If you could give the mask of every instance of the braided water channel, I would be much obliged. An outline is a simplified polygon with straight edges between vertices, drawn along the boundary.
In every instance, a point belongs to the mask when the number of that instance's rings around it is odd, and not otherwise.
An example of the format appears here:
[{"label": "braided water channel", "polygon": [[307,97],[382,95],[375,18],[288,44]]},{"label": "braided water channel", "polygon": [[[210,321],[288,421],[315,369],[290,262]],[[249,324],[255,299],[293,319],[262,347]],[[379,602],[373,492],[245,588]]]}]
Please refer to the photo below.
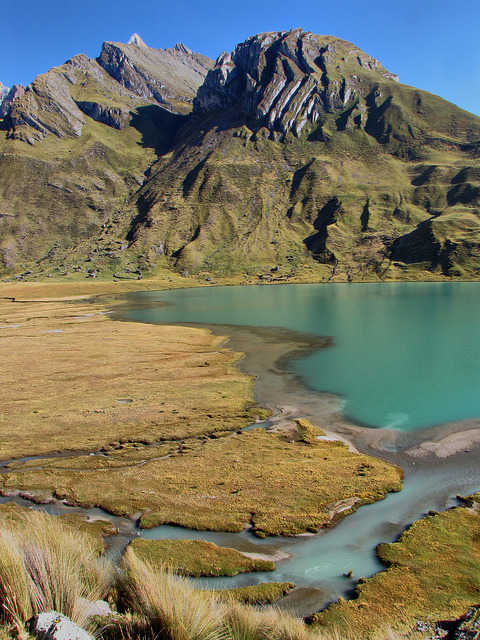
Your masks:
[{"label": "braided water channel", "polygon": [[[369,577],[383,568],[374,554],[377,543],[394,541],[406,527],[432,509],[441,510],[457,504],[456,494],[467,495],[480,489],[479,455],[480,411],[480,283],[394,283],[390,284],[292,285],[248,287],[221,287],[141,293],[129,296],[124,306],[115,308],[115,318],[142,322],[191,324],[207,327],[215,333],[229,337],[227,346],[246,355],[236,366],[255,377],[255,398],[260,405],[270,407],[275,415],[267,422],[251,426],[257,429],[301,416],[351,442],[360,450],[400,464],[405,474],[404,489],[374,504],[364,506],[331,529],[315,535],[261,540],[247,531],[241,533],[201,532],[166,526],[140,532],[129,520],[110,517],[122,533],[111,545],[110,555],[117,556],[132,537],[206,540],[257,555],[290,556],[278,562],[274,572],[240,574],[234,577],[200,579],[200,585],[210,588],[228,588],[261,582],[292,581],[299,587],[279,604],[304,615],[320,609],[341,596],[351,596],[359,577]],[[449,450],[423,444],[452,439]],[[61,505],[46,505],[51,514],[71,509]],[[94,517],[107,515],[101,511],[74,509]]]},{"label": "braided water channel", "polygon": [[[228,346],[247,355],[237,365],[255,378],[255,400],[274,411],[274,421],[302,416],[350,441],[360,450],[400,464],[405,474],[404,490],[374,504],[362,507],[330,530],[309,537],[257,539],[247,531],[240,534],[200,532],[165,526],[142,532],[143,538],[199,538],[257,554],[289,553],[289,559],[279,561],[275,572],[239,575],[235,577],[202,579],[200,584],[213,588],[235,587],[265,581],[294,581],[300,589],[283,603],[305,613],[351,593],[359,577],[368,577],[383,568],[374,554],[377,543],[394,541],[406,527],[432,509],[441,510],[457,504],[456,494],[466,495],[480,489],[479,457],[480,401],[480,283],[386,283],[378,284],[289,285],[246,287],[217,287],[133,294],[116,316],[141,322],[195,324],[229,337]],[[454,447],[425,449],[425,442],[447,441],[453,439]]]}]

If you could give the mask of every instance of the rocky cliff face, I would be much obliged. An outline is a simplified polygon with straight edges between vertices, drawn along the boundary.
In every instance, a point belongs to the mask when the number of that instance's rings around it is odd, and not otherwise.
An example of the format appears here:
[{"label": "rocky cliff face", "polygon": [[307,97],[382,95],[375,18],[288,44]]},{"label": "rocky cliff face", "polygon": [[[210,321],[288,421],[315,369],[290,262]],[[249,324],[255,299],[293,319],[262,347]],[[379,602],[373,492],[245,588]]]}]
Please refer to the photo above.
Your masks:
[{"label": "rocky cliff face", "polygon": [[15,85],[11,89],[4,91],[2,100],[0,98],[0,118],[3,118],[10,112],[13,101],[24,93],[25,89],[22,85]]},{"label": "rocky cliff face", "polygon": [[[433,95],[403,84],[377,61],[346,41],[295,30],[251,37],[214,63],[181,45],[165,50],[150,49],[137,36],[130,44],[106,43],[96,62],[80,55],[36,80],[19,99],[14,100],[9,115],[11,126],[2,161],[28,176],[42,195],[26,218],[18,217],[33,197],[3,172],[5,211],[15,219],[3,251],[13,266],[20,255],[33,255],[27,232],[47,209],[46,188],[34,180],[32,167],[44,161],[41,138],[48,137],[57,157],[50,157],[47,183],[57,190],[57,223],[63,225],[62,243],[72,247],[68,254],[56,250],[65,269],[85,269],[84,260],[95,268],[118,273],[124,268],[148,273],[159,265],[207,273],[279,269],[291,272],[312,265],[327,279],[353,280],[416,277],[477,277],[480,273],[480,119]],[[17,144],[24,139],[35,144],[35,161],[20,160]],[[72,223],[72,210],[88,203],[82,224]],[[77,163],[67,155],[75,140]]]},{"label": "rocky cliff face", "polygon": [[255,36],[238,45],[232,54],[224,53],[219,57],[213,70],[209,72],[195,99],[194,110],[195,114],[235,111],[239,118],[244,117],[250,126],[255,130],[265,127],[271,132],[285,133],[290,131],[298,136],[307,123],[314,124],[326,113],[342,112],[347,105],[352,105],[351,121],[360,126],[366,110],[365,99],[373,80],[384,79],[398,81],[397,77],[385,70],[379,62],[351,44],[332,37],[321,37],[295,29],[289,32],[271,33]]},{"label": "rocky cliff face", "polygon": [[188,113],[191,109],[191,103],[208,70],[212,67],[212,61],[204,55],[194,53],[179,43],[172,48],[163,50],[147,47],[135,33],[130,44],[113,43],[109,42],[104,43],[101,54],[97,59],[98,64],[114,79],[138,96],[148,99],[152,99],[170,110],[181,113]]},{"label": "rocky cliff face", "polygon": [[[99,234],[107,216],[119,209],[144,180],[144,172],[168,144],[185,112],[191,109],[191,101],[213,61],[178,47],[173,54],[137,44],[128,45],[105,43],[98,61],[80,54],[37,78],[26,88],[13,86],[2,103],[3,130],[0,146],[0,267],[10,269],[27,259],[39,259]],[[138,90],[147,77],[150,84],[162,88],[163,94]]]},{"label": "rocky cliff face", "polygon": [[0,105],[8,93],[10,89],[7,87],[5,87],[0,81]]}]

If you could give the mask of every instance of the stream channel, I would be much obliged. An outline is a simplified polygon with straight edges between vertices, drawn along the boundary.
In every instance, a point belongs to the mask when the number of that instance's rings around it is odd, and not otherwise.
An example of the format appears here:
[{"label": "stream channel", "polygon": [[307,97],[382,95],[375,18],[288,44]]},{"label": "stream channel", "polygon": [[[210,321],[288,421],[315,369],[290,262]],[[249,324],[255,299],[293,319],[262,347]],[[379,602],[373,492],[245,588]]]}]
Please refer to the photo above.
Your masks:
[{"label": "stream channel", "polygon": [[[447,457],[410,455],[422,443],[480,427],[480,283],[387,283],[383,284],[343,284],[218,287],[137,293],[127,296],[125,304],[115,308],[114,319],[202,326],[228,338],[227,347],[246,354],[236,365],[255,377],[255,398],[259,405],[271,408],[275,415],[268,421],[251,426],[259,429],[281,420],[307,416],[313,423],[346,438],[360,450],[399,464],[405,472],[404,489],[376,503],[362,507],[329,530],[317,534],[290,538],[271,537],[261,540],[247,531],[241,533],[201,532],[166,526],[140,531],[124,519],[114,519],[127,540],[139,533],[143,538],[200,539],[252,553],[269,554],[287,552],[290,558],[279,561],[274,572],[240,574],[236,577],[199,579],[200,585],[210,588],[227,588],[271,581],[293,581],[298,587],[279,604],[304,616],[343,596],[351,596],[359,577],[369,577],[384,568],[374,555],[377,543],[394,541],[405,528],[432,509],[439,511],[459,503],[455,497],[480,490],[479,450],[471,443]],[[57,514],[59,506],[47,504],[47,509]]]}]

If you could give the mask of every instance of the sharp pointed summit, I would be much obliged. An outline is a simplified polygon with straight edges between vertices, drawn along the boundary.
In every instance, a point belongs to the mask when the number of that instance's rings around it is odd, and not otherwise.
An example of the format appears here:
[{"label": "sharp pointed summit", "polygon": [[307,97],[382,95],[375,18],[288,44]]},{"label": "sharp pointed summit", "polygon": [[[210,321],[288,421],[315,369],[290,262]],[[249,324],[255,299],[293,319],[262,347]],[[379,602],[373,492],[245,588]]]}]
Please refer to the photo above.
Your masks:
[{"label": "sharp pointed summit", "polygon": [[137,33],[134,33],[129,39],[127,44],[132,45],[130,44],[134,44],[140,47],[148,47],[145,43]]}]

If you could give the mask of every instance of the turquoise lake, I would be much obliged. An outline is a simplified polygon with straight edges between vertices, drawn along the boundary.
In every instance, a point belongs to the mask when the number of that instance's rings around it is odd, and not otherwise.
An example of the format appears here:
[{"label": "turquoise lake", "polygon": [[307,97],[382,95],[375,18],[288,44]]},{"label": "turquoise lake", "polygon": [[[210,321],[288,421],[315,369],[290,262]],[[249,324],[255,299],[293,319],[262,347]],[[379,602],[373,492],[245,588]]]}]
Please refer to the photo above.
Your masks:
[{"label": "turquoise lake", "polygon": [[480,416],[480,283],[417,283],[343,284],[210,287],[135,294],[138,300],[149,300],[151,308],[130,308],[123,317],[145,322],[168,323],[190,323],[278,327],[332,338],[332,346],[289,362],[289,370],[298,374],[310,389],[337,394],[342,400],[343,414],[357,423],[375,427],[412,431],[444,423]]}]

